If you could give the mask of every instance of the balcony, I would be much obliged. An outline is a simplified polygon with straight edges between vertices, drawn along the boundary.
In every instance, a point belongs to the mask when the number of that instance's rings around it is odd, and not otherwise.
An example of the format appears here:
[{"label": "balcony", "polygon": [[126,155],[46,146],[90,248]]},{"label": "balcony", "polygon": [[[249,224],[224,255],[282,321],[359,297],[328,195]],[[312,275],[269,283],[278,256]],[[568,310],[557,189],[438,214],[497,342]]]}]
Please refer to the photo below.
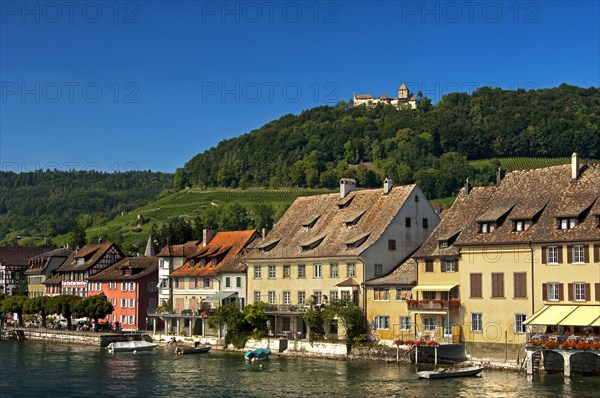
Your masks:
[{"label": "balcony", "polygon": [[573,335],[549,334],[534,334],[528,336],[526,347],[531,350],[557,349],[570,350],[593,350],[597,351],[600,350],[600,336],[591,334]]},{"label": "balcony", "polygon": [[430,300],[424,299],[422,300],[407,300],[407,305],[409,310],[416,311],[439,310],[447,310],[458,309],[460,306],[460,299],[452,299],[448,301],[438,300]]}]

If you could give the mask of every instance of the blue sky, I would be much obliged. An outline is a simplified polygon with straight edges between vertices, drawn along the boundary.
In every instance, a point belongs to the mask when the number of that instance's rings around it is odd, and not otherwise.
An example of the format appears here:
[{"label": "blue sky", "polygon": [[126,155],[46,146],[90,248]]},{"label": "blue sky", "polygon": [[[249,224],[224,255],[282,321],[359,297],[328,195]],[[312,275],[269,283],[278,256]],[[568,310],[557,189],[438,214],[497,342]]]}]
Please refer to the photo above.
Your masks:
[{"label": "blue sky", "polygon": [[2,171],[28,171],[39,168],[117,171],[136,169],[172,172],[198,153],[216,145],[221,140],[244,134],[284,115],[352,98],[353,92],[394,95],[402,82],[436,101],[450,91],[471,91],[478,86],[491,85],[507,89],[555,87],[563,82],[584,87],[600,86],[600,2],[507,1],[451,2],[398,1],[394,2],[277,1],[237,2],[207,1],[129,1],[27,2],[2,0],[0,34],[0,163]]}]

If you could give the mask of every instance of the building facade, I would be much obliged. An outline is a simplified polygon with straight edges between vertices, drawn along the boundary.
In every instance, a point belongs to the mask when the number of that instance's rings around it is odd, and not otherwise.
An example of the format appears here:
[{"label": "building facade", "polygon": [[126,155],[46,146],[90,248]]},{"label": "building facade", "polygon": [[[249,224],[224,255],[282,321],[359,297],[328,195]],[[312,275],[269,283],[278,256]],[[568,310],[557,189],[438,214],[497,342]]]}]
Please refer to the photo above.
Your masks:
[{"label": "building facade", "polygon": [[25,272],[25,276],[27,277],[28,289],[28,296],[31,298],[39,297],[45,295],[45,287],[43,283],[54,274],[59,267],[66,261],[73,251],[65,248],[60,248],[42,254],[38,256],[32,257],[29,261],[27,270]]},{"label": "building facade", "polygon": [[353,95],[353,100],[354,106],[364,105],[369,106],[374,106],[378,104],[385,104],[395,106],[396,108],[407,107],[411,109],[416,109],[417,105],[416,97],[411,95],[406,85],[403,83],[398,90],[398,95],[396,98],[390,97],[384,94],[376,98],[375,98],[370,94],[357,94]]},{"label": "building facade", "polygon": [[13,295],[19,286],[24,289],[27,287],[27,281],[25,276],[25,272],[28,267],[30,258],[40,255],[53,249],[49,247],[0,247],[0,293],[4,293],[8,295]]}]

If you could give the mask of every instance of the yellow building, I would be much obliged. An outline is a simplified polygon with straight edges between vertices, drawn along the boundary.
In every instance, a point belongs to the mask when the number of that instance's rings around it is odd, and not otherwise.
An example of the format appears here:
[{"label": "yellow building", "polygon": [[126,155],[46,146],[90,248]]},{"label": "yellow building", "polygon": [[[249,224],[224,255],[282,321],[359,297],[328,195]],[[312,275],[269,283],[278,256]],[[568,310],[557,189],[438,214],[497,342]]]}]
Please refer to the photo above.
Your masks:
[{"label": "yellow building", "polygon": [[390,344],[399,339],[406,340],[411,339],[412,321],[407,306],[412,294],[411,289],[416,285],[416,261],[410,258],[386,275],[363,282],[367,303],[367,318],[370,322],[372,331],[371,338],[380,342]]},{"label": "yellow building", "polygon": [[[598,249],[600,238],[600,164],[581,165],[575,153],[571,164],[531,170],[513,171],[492,187],[465,188],[432,235],[415,255],[418,262],[418,285],[412,292],[422,295],[418,299],[433,300],[435,290],[435,299],[445,300],[454,297],[461,300],[457,309],[449,308],[449,314],[427,314],[422,306],[413,311],[417,319],[417,331],[431,329],[431,324],[438,326],[442,321],[443,335],[448,335],[443,318],[451,319],[452,324],[462,326],[462,339],[469,344],[498,344],[497,348],[526,343],[527,324],[548,327],[561,326],[560,310],[555,308],[546,313],[557,312],[557,317],[543,317],[537,321],[528,318],[538,311],[560,304],[593,307],[581,310],[589,315],[578,320],[580,329],[599,334],[600,329],[593,329],[600,316],[599,295],[600,271]],[[566,321],[565,326],[575,332],[575,326]]]},{"label": "yellow building", "polygon": [[[341,179],[339,193],[298,198],[264,240],[254,242],[244,260],[248,267],[248,303],[261,301],[269,304],[267,313],[272,317],[271,329],[274,334],[295,336],[306,333],[302,315],[310,298],[318,304],[323,300],[350,298],[365,311],[368,301],[360,287],[362,282],[385,275],[410,254],[423,242],[438,222],[438,217],[419,188],[414,185],[393,187],[391,181],[385,180],[384,189],[355,190],[355,180]],[[328,333],[338,334],[334,326]]]}]

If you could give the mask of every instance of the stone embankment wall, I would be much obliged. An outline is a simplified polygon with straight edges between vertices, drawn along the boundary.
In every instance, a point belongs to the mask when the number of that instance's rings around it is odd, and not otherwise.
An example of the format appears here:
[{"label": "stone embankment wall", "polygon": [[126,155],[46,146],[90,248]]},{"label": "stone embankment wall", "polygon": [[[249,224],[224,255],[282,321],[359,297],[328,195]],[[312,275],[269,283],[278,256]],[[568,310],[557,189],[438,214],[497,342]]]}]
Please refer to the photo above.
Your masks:
[{"label": "stone embankment wall", "polygon": [[65,330],[64,331],[47,329],[36,329],[22,328],[25,339],[44,341],[51,341],[67,343],[71,343],[89,345],[106,346],[112,342],[135,340],[140,340],[143,336],[140,334],[115,334],[99,333],[81,332]]}]

